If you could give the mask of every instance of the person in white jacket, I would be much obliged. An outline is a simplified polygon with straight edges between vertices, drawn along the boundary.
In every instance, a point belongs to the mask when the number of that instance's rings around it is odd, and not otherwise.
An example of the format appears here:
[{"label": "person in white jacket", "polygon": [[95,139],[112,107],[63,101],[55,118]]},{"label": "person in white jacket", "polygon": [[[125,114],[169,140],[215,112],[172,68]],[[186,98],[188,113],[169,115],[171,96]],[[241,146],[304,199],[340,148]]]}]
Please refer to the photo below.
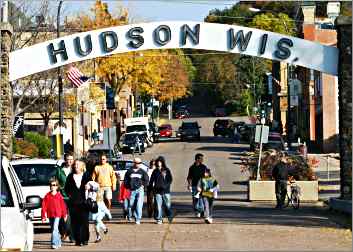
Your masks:
[{"label": "person in white jacket", "polygon": [[98,212],[96,213],[90,213],[90,219],[94,221],[95,223],[96,239],[95,243],[101,242],[102,238],[101,239],[100,231],[103,230],[104,234],[108,234],[108,229],[103,222],[103,219],[106,215],[109,220],[113,218],[112,217],[111,213],[104,203],[103,198],[100,192],[99,191],[99,184],[93,181],[91,181],[87,183],[86,188],[86,199],[90,198],[95,201],[97,201],[98,208]]}]

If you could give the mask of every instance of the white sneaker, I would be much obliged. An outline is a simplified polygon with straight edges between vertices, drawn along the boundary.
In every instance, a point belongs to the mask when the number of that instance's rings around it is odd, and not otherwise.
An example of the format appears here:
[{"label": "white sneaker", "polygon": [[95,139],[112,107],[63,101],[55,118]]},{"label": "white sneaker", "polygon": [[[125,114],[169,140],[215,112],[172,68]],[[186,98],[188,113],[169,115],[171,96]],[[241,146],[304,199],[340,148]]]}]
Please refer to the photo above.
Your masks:
[{"label": "white sneaker", "polygon": [[213,223],[213,219],[212,218],[208,218],[209,225],[210,224],[212,224]]},{"label": "white sneaker", "polygon": [[136,225],[140,225],[141,224],[140,221],[136,221],[135,223]]},{"label": "white sneaker", "polygon": [[163,221],[161,220],[157,220],[156,224],[160,224],[159,225],[163,224]]},{"label": "white sneaker", "polygon": [[196,216],[198,218],[202,217],[201,216],[201,213],[196,213],[195,217]]}]

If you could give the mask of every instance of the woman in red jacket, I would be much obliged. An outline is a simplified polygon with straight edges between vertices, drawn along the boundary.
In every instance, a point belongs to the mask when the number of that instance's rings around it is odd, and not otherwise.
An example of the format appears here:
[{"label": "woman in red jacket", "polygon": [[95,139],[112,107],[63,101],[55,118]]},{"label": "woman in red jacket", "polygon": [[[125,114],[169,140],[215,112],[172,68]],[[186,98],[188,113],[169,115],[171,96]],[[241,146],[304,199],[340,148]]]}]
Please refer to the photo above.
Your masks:
[{"label": "woman in red jacket", "polygon": [[43,223],[49,218],[51,229],[51,243],[52,249],[56,249],[61,247],[61,240],[59,230],[59,223],[61,218],[65,218],[64,219],[66,223],[67,217],[67,212],[66,205],[64,201],[63,197],[59,191],[59,184],[57,179],[50,179],[50,191],[45,196],[42,202],[42,219]]}]

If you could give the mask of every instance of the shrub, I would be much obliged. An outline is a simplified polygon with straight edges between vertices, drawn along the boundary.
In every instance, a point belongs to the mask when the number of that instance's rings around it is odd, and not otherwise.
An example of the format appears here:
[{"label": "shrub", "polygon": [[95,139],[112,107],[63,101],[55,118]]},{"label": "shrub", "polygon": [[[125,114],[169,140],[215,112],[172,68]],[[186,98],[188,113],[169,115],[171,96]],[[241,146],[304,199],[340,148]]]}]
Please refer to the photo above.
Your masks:
[{"label": "shrub", "polygon": [[16,148],[16,153],[28,156],[32,157],[30,158],[38,157],[39,150],[38,149],[36,145],[32,143],[25,140],[19,139],[18,139],[14,141]]},{"label": "shrub", "polygon": [[35,132],[26,132],[24,135],[24,139],[27,141],[32,143],[36,145],[38,149],[38,156],[44,158],[48,158],[50,157],[51,141],[47,137]]},{"label": "shrub", "polygon": [[[313,163],[311,159],[306,160],[301,156],[294,156],[292,155],[288,157],[288,171],[296,180],[307,181],[315,180],[316,178],[314,174],[313,167]],[[279,151],[273,150],[264,151],[261,161],[260,174],[262,180],[271,180],[273,167],[279,162],[283,153]],[[259,153],[249,152],[246,157],[242,159],[241,171],[243,172],[248,171],[250,174],[250,180],[256,179],[257,171],[257,167],[258,157]]]}]

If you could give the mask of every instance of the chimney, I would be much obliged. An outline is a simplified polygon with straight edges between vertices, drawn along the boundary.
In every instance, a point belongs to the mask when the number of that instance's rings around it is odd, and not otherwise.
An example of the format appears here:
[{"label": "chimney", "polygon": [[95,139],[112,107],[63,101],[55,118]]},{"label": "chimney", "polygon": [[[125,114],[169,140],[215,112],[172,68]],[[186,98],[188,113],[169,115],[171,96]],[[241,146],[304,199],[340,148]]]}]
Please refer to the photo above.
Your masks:
[{"label": "chimney", "polygon": [[310,3],[311,2],[307,3],[303,3],[302,6],[301,6],[304,18],[304,24],[314,24],[315,22],[315,7],[316,9],[315,3]]}]

